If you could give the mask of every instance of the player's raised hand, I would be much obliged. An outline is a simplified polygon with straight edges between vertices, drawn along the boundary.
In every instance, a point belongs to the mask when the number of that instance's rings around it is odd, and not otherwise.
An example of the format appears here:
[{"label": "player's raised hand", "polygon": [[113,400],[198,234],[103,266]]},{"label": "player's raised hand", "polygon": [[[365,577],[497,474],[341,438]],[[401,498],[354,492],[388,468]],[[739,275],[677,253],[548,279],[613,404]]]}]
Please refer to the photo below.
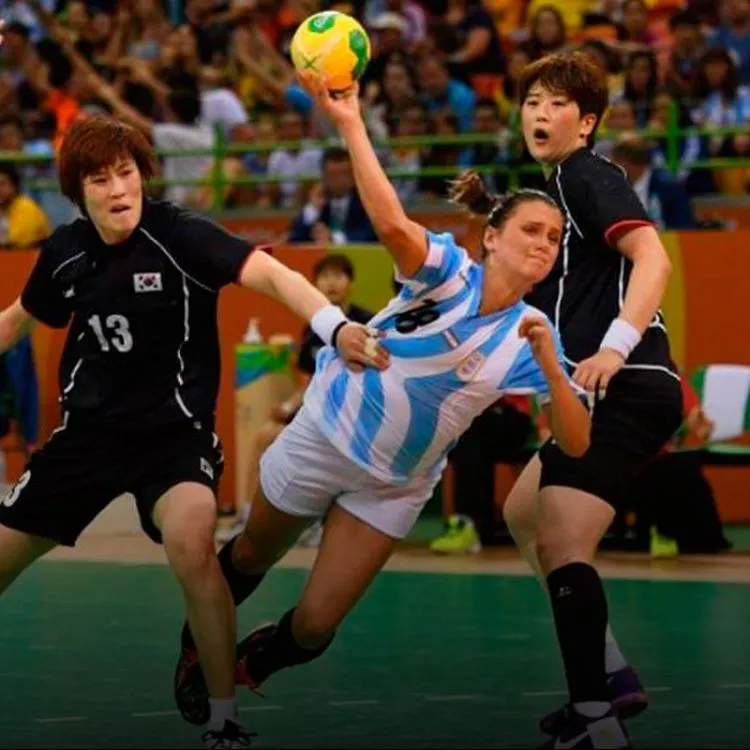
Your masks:
[{"label": "player's raised hand", "polygon": [[332,92],[327,88],[325,80],[322,76],[312,71],[305,71],[297,74],[302,86],[311,94],[319,106],[338,127],[361,121],[361,113],[359,99],[359,85],[356,81],[346,91]]},{"label": "player's raised hand", "polygon": [[528,340],[534,357],[545,375],[556,371],[560,368],[554,338],[550,327],[546,320],[538,316],[528,316],[522,320],[518,330],[519,336]]},{"label": "player's raised hand", "polygon": [[372,328],[356,323],[349,323],[342,327],[336,337],[336,347],[340,355],[353,369],[358,370],[364,367],[370,367],[380,370],[387,369],[390,365],[390,353],[378,343],[378,338],[382,338],[384,334]]}]

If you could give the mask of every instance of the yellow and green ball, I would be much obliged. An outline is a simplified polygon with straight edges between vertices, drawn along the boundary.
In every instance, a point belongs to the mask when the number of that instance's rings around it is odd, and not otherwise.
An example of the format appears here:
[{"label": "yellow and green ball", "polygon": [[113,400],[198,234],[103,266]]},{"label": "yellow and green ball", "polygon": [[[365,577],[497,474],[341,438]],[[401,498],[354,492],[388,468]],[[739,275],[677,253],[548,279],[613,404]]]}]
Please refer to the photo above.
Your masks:
[{"label": "yellow and green ball", "polygon": [[312,72],[320,76],[329,90],[342,91],[347,89],[362,76],[370,59],[371,49],[370,41],[366,32],[356,19],[346,14],[336,11],[324,11],[308,17],[297,29],[291,41],[291,57],[297,71],[303,73]]}]

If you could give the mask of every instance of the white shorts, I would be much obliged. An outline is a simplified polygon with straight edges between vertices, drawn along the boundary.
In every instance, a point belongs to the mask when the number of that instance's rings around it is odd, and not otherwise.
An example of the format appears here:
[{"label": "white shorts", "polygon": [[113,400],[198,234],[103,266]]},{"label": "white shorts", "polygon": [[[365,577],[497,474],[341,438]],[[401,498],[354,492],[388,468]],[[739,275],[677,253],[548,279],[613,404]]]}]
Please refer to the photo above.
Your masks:
[{"label": "white shorts", "polygon": [[349,459],[330,443],[314,423],[303,406],[292,421],[262,456],[260,464],[260,484],[266,499],[278,510],[292,516],[315,518],[322,517],[334,502],[365,523],[392,538],[402,539],[409,533],[421,511],[432,495],[438,479],[420,476],[403,485],[388,484],[376,478]]}]

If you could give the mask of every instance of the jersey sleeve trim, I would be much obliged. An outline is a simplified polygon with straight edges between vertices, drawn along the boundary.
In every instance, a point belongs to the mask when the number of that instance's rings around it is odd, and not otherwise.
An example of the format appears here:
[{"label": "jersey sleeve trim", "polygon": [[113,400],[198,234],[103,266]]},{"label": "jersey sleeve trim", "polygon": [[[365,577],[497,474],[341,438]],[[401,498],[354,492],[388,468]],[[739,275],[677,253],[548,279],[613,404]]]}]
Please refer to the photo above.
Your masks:
[{"label": "jersey sleeve trim", "polygon": [[640,219],[628,219],[624,220],[619,220],[607,228],[604,233],[604,239],[608,244],[612,245],[611,238],[614,232],[621,230],[627,227],[629,232],[629,230],[644,226],[655,226],[652,221]]}]

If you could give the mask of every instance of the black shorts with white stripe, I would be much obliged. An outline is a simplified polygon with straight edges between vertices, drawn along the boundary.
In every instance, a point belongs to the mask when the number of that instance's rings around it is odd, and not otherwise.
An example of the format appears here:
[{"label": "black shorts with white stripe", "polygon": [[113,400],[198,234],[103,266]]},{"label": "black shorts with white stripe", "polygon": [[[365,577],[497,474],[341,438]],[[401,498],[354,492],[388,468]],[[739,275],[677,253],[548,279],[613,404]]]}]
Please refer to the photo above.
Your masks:
[{"label": "black shorts with white stripe", "polygon": [[539,450],[542,467],[540,487],[560,486],[581,490],[604,500],[618,510],[630,496],[635,480],[642,470],[655,458],[682,423],[683,402],[680,381],[660,371],[621,371],[611,382],[604,398],[595,403],[592,416],[591,446],[582,458],[570,458],[551,440]]},{"label": "black shorts with white stripe", "polygon": [[161,543],[161,534],[153,522],[152,514],[157,501],[171,488],[183,482],[197,483],[208,487],[215,495],[224,466],[220,440],[210,429],[194,422],[141,432],[124,432],[114,429],[95,429],[66,413],[63,423],[40,450],[33,455],[20,479],[0,501],[0,524],[72,547],[83,530],[115,499],[126,493],[134,495],[142,528],[153,541]]}]

